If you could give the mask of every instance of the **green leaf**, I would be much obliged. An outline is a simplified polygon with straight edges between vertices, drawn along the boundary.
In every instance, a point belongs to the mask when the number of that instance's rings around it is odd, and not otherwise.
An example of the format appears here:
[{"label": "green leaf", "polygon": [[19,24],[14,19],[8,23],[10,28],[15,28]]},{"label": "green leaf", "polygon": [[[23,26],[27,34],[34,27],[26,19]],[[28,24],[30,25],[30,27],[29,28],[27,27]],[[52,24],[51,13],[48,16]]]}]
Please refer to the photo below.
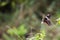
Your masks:
[{"label": "green leaf", "polygon": [[13,32],[13,28],[12,30],[11,28],[7,30],[7,33],[11,35],[11,37],[14,33]]},{"label": "green leaf", "polygon": [[20,26],[19,26],[18,30],[18,34],[21,35],[23,35],[27,33],[27,29],[26,29],[24,24]]}]

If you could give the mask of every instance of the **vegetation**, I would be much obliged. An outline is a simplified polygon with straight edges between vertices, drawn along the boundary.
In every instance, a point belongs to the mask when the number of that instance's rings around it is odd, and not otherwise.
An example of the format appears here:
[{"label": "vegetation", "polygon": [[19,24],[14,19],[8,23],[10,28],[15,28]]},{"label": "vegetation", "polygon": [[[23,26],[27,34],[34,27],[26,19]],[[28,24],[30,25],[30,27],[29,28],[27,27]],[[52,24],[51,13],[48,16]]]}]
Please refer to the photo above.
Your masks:
[{"label": "vegetation", "polygon": [[[0,7],[0,37],[1,35],[0,40],[60,40],[60,0],[4,0],[6,1],[2,0],[1,0],[0,4],[1,2]],[[48,25],[45,23],[43,22],[42,24],[42,21],[47,14],[51,14],[51,16],[50,21],[52,25]]]}]

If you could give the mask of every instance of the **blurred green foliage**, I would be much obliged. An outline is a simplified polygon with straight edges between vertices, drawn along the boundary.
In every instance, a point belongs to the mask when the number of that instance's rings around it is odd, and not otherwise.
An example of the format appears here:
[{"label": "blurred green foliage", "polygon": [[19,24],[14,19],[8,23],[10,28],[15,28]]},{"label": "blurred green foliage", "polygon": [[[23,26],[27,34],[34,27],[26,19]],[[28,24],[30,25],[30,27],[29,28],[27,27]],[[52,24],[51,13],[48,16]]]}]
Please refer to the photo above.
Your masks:
[{"label": "blurred green foliage", "polygon": [[0,6],[4,6],[8,4],[8,2],[2,2]]},{"label": "blurred green foliage", "polygon": [[41,33],[37,33],[35,36],[35,40],[44,40],[44,38],[46,35],[45,36],[45,31],[43,30],[42,29]]},{"label": "blurred green foliage", "polygon": [[17,28],[14,27],[7,30],[9,31],[7,31],[12,37],[14,35],[21,36],[25,35],[27,33],[27,29],[26,29],[24,24],[22,25],[21,25]]},{"label": "blurred green foliage", "polygon": [[[41,24],[41,20],[39,20],[35,14],[35,11],[37,11],[38,13],[40,13],[41,11],[44,11],[44,13],[43,14],[46,14],[46,12],[45,11],[49,12],[54,15],[52,15],[52,19],[51,19],[52,23],[54,23],[53,21],[56,21],[56,20],[54,20],[54,18],[56,19],[57,18],[57,19],[60,18],[60,8],[58,8],[58,6],[56,7],[57,2],[56,2],[57,0],[55,0],[53,2],[51,2],[51,4],[48,7],[46,3],[48,3],[47,0],[43,0],[43,1],[42,0],[38,0],[36,1],[36,0],[13,0],[11,1],[11,5],[13,9],[16,10],[16,11],[14,11],[14,13],[12,12],[12,14],[10,15],[10,14],[0,14],[0,23],[3,16],[6,21],[6,23],[8,21],[8,24],[10,24],[10,22],[12,23],[12,25],[16,22],[15,20],[20,18],[20,15],[24,16],[24,14],[27,15],[28,14],[28,16],[26,17],[26,19],[25,18],[20,20],[17,20],[17,22],[19,22],[19,23],[24,23],[25,22],[25,24],[20,25],[17,27],[16,26],[12,26],[12,28],[10,27],[10,28],[8,28],[7,33],[11,36],[8,36],[7,34],[3,34],[3,36],[6,40],[16,40],[17,39],[17,40],[21,40],[22,39],[24,40],[24,38],[26,39],[24,35],[25,35],[26,33],[30,32],[29,30],[31,30],[34,29],[35,32],[35,35],[33,36],[34,37],[34,40],[45,40],[44,38],[47,37],[46,40],[51,39],[53,40],[56,35],[60,32],[58,28],[60,27],[60,20],[57,21],[57,22],[55,22],[56,24],[54,24],[50,26],[48,26],[44,24]],[[0,6],[2,6],[2,7],[8,4],[8,2],[3,2],[0,4]],[[60,36],[55,39],[60,40]],[[38,34],[35,30],[38,30],[39,32]],[[27,13],[26,14],[24,13],[27,10]],[[20,10],[22,8],[24,11]],[[16,8],[16,6],[19,6]],[[54,10],[57,10],[57,11],[54,11]],[[11,20],[14,20],[11,22]],[[23,6],[21,7],[22,4]],[[54,31],[56,30],[57,32]],[[31,12],[31,10],[33,11]],[[18,23],[16,23],[17,25]],[[25,24],[27,24],[26,26]],[[32,27],[32,29],[30,29]],[[33,31],[32,33],[34,33]],[[55,34],[54,36],[53,34]],[[37,6],[37,7],[34,7]],[[19,15],[19,18],[18,18]],[[29,28],[29,29],[26,29]],[[36,4],[38,4],[36,5]],[[18,8],[18,7],[20,7]],[[26,8],[24,9],[24,8]],[[36,10],[35,9],[36,8]],[[45,9],[47,9],[45,10]],[[39,14],[39,15],[41,15]],[[30,15],[32,15],[30,16]],[[17,18],[15,19],[15,18]],[[14,23],[13,22],[14,21]],[[24,21],[22,22],[22,21]],[[27,26],[27,25],[29,25]],[[56,29],[54,30],[54,29]],[[51,30],[51,32],[50,31]],[[48,31],[46,32],[46,31]],[[20,9],[19,9],[20,8]],[[31,9],[30,9],[31,8]],[[19,10],[18,10],[19,9]],[[17,11],[17,12],[16,11]],[[19,12],[18,12],[19,11]],[[21,12],[22,11],[22,12]],[[38,12],[39,11],[39,12]],[[21,12],[21,13],[20,12]],[[9,21],[8,21],[9,20]],[[53,20],[53,21],[52,20]],[[1,23],[2,24],[2,23]],[[5,27],[5,26],[4,26]],[[51,34],[50,34],[51,33]],[[56,33],[56,34],[55,33]],[[17,36],[17,37],[16,37]],[[53,39],[52,38],[53,38]]]}]

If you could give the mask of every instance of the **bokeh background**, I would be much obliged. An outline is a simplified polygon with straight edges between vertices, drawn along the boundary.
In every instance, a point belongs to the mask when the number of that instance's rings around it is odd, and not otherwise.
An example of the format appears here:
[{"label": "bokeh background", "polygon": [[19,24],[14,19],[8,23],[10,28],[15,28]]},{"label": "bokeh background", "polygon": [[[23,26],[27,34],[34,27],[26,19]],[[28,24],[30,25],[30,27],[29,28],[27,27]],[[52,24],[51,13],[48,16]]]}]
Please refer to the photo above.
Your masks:
[{"label": "bokeh background", "polygon": [[[0,0],[0,40],[60,40],[60,0]],[[41,24],[43,18],[42,17],[43,15],[47,15],[49,12],[51,15],[51,19],[50,20],[52,25],[50,26],[45,23]]]}]

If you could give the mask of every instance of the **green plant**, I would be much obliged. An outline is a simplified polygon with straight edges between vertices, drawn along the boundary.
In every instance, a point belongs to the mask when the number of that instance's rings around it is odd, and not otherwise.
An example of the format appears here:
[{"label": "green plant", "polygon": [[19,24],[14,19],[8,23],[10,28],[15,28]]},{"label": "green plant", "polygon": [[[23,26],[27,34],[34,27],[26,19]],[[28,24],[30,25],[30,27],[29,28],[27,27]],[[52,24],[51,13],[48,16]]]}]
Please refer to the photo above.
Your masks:
[{"label": "green plant", "polygon": [[7,33],[11,35],[11,36],[16,35],[19,37],[25,35],[27,33],[27,29],[26,29],[24,24],[22,25],[21,25],[17,28],[15,27],[8,29]]},{"label": "green plant", "polygon": [[41,33],[38,33],[33,36],[34,37],[29,38],[29,40],[43,40],[44,39],[46,35],[44,34],[46,34],[44,30],[42,30]]},{"label": "green plant", "polygon": [[43,30],[42,29],[41,33],[37,33],[35,36],[35,40],[43,40],[46,35],[45,36],[45,31]]}]

